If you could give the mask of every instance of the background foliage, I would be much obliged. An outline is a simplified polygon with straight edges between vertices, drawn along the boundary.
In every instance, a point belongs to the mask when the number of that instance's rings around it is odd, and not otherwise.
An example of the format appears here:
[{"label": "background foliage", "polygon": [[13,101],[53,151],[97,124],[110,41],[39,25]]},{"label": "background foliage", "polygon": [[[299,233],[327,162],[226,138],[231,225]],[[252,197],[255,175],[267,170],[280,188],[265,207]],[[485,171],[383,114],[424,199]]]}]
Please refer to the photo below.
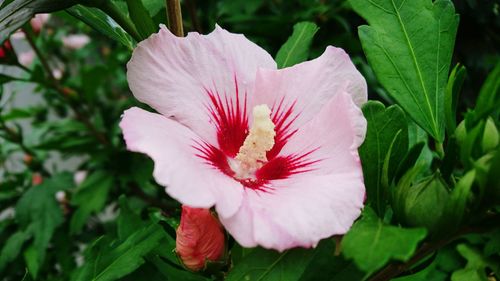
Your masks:
[{"label": "background foliage", "polygon": [[[280,67],[285,67],[319,56],[328,44],[344,48],[368,81],[370,101],[362,108],[368,123],[367,139],[360,150],[367,189],[367,205],[362,216],[345,236],[324,240],[314,249],[295,249],[280,253],[259,248],[246,250],[229,239],[230,255],[226,261],[208,267],[204,273],[193,273],[183,268],[175,254],[175,230],[179,222],[180,208],[152,179],[152,161],[143,156],[126,152],[118,125],[123,109],[138,104],[129,92],[125,75],[125,66],[136,43],[156,31],[158,24],[167,22],[164,0],[84,0],[80,1],[0,0],[0,36],[3,41],[21,27],[25,35],[24,44],[0,60],[8,66],[0,77],[2,88],[0,103],[0,280],[331,280],[437,280],[470,281],[500,280],[500,228],[499,221],[500,188],[497,175],[500,170],[499,124],[500,92],[500,5],[497,1],[399,0],[304,0],[282,1],[186,0],[182,2],[185,30],[208,33],[218,24],[232,32],[242,33],[274,55]],[[88,34],[92,40],[82,48],[70,49],[62,43],[67,34]],[[28,23],[34,13],[52,12],[52,17],[38,34]],[[29,106],[17,106],[16,97],[32,87],[39,102]],[[22,48],[35,50],[36,57],[30,65],[19,65]]]}]

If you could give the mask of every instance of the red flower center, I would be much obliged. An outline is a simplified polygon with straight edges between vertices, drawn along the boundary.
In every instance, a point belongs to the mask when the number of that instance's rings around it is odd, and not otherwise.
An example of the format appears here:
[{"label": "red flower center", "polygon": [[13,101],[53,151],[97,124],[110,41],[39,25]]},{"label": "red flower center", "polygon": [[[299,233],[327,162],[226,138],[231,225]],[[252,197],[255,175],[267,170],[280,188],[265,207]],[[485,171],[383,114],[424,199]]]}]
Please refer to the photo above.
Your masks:
[{"label": "red flower center", "polygon": [[240,99],[238,86],[235,78],[235,95],[222,97],[218,92],[206,89],[210,102],[206,107],[217,131],[218,147],[206,142],[196,142],[194,148],[198,150],[197,156],[205,160],[210,165],[238,181],[244,186],[255,190],[268,191],[273,188],[268,184],[273,180],[285,179],[293,175],[313,170],[312,166],[320,160],[311,160],[309,156],[317,149],[311,150],[307,152],[283,156],[279,154],[287,142],[298,130],[290,127],[299,115],[294,113],[295,102],[286,107],[283,98],[271,108],[271,119],[275,126],[276,135],[274,140],[275,144],[266,154],[268,161],[255,171],[252,176],[243,179],[235,177],[235,172],[232,167],[236,157],[249,132],[246,93],[243,100]]}]

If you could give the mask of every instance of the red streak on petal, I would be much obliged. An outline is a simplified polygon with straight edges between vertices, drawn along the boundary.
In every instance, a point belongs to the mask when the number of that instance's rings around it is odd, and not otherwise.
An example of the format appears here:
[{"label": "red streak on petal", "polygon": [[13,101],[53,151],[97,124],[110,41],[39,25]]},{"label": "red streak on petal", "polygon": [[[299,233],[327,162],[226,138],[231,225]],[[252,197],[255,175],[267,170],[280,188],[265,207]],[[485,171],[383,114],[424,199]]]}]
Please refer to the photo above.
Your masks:
[{"label": "red streak on petal", "polygon": [[297,130],[292,130],[291,126],[298,116],[292,114],[294,109],[295,103],[294,101],[289,107],[285,108],[283,104],[285,98],[282,98],[277,107],[273,105],[272,111],[273,113],[271,117],[273,122],[275,125],[276,136],[275,137],[275,144],[271,150],[267,152],[267,159],[271,160],[277,156],[287,142],[288,139],[295,134]]},{"label": "red streak on petal", "polygon": [[297,154],[285,156],[280,156],[276,157],[257,170],[253,179],[238,179],[234,178],[235,173],[231,168],[229,164],[228,159],[224,152],[212,145],[206,143],[194,142],[197,144],[193,146],[198,152],[200,152],[195,155],[205,160],[206,163],[238,181],[247,188],[255,190],[267,192],[273,189],[269,184],[271,181],[285,179],[297,174],[308,172],[314,170],[313,165],[321,161],[316,159],[314,160],[310,159],[311,154],[317,149],[314,149],[302,154]]},{"label": "red streak on petal", "polygon": [[199,153],[195,155],[207,161],[205,163],[213,167],[218,169],[227,175],[233,177],[235,173],[229,166],[228,159],[224,152],[212,145],[204,142],[202,143],[195,141],[196,145],[193,146]]},{"label": "red streak on petal", "polygon": [[285,106],[285,99],[283,98],[271,108],[272,113],[271,118],[275,126],[276,133],[275,144],[267,154],[268,162],[255,172],[255,178],[241,179],[234,178],[235,173],[230,166],[228,160],[235,157],[248,134],[247,97],[245,92],[244,101],[240,100],[237,80],[235,76],[235,94],[228,96],[225,92],[223,98],[217,90],[205,89],[210,101],[206,106],[212,120],[215,125],[217,132],[218,147],[208,143],[195,141],[194,147],[197,151],[197,156],[204,160],[209,165],[240,182],[244,187],[254,190],[268,192],[272,190],[271,181],[285,179],[297,174],[314,170],[313,165],[322,160],[311,159],[312,153],[318,149],[311,150],[304,153],[299,153],[286,156],[278,156],[290,137],[296,133],[297,129],[292,129],[292,125],[299,115],[294,113],[295,102]]},{"label": "red streak on petal", "polygon": [[314,169],[312,165],[322,160],[311,160],[309,157],[316,149],[303,154],[297,154],[285,156],[279,156],[266,163],[263,167],[256,171],[256,177],[261,181],[270,182],[268,181],[274,180],[285,179],[293,175],[310,171]]},{"label": "red streak on petal", "polygon": [[[235,157],[248,134],[248,121],[246,99],[246,92],[245,94],[244,101],[240,101],[238,85],[235,77],[235,94],[228,98],[228,94],[224,94],[224,101],[217,90],[213,91],[208,89],[205,89],[210,99],[211,105],[207,105],[207,109],[216,127],[217,133],[217,138],[220,149],[229,157]],[[231,97],[235,95],[235,100]]]}]

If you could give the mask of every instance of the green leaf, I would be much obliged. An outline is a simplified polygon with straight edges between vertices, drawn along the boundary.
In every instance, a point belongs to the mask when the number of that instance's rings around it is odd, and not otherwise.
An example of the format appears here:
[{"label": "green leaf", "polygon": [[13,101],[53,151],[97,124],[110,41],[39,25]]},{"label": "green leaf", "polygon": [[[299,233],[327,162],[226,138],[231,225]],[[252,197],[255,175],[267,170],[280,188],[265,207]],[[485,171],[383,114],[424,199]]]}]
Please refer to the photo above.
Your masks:
[{"label": "green leaf", "polygon": [[55,193],[61,190],[65,190],[69,188],[73,185],[73,180],[70,174],[64,173],[45,180],[42,184],[30,188],[21,198],[17,203],[16,208],[16,218],[20,225],[32,232],[34,236],[33,246],[37,250],[38,256],[38,263],[42,264],[45,258],[45,252],[52,237],[55,231],[64,221],[62,210],[55,198]]},{"label": "green leaf", "polygon": [[452,273],[451,280],[454,281],[489,281],[486,271],[487,268],[491,269],[494,272],[498,273],[500,269],[499,265],[493,261],[491,261],[483,256],[479,251],[465,244],[461,244],[456,247],[458,251],[467,261],[465,268],[456,271]]},{"label": "green leaf", "polygon": [[97,171],[86,178],[75,194],[71,202],[78,207],[71,220],[70,229],[70,233],[75,234],[80,233],[88,218],[92,213],[99,212],[104,206],[107,199],[108,193],[114,182],[113,176],[103,171]]},{"label": "green leaf", "polygon": [[483,118],[492,112],[496,110],[498,113],[498,109],[500,106],[500,63],[498,63],[491,73],[488,76],[481,89],[477,100],[475,110],[474,108],[475,120],[476,122]]},{"label": "green leaf", "polygon": [[326,239],[321,241],[315,250],[315,253],[309,264],[300,278],[299,281],[313,281],[320,280],[325,281],[348,280],[361,280],[365,274],[359,270],[352,261],[347,261],[342,255],[336,255],[335,250],[336,246],[331,239]]},{"label": "green leaf", "polygon": [[77,5],[65,10],[70,14],[80,20],[84,22],[93,28],[97,31],[105,35],[114,40],[118,41],[131,50],[135,47],[135,43],[131,36],[126,32],[110,17],[100,10],[96,8],[85,7],[81,5]]},{"label": "green leaf", "polygon": [[168,281],[175,281],[179,280],[186,281],[205,281],[210,280],[200,275],[175,267],[170,263],[165,261],[157,255],[155,255],[147,259],[152,263],[153,263],[157,270],[163,274],[166,277]]},{"label": "green leaf", "polygon": [[36,13],[48,13],[68,8],[76,4],[77,0],[15,0],[0,9],[0,42],[2,42],[9,37],[9,35],[20,28],[33,17]]},{"label": "green leaf", "polygon": [[161,0],[144,0],[142,1],[144,5],[144,6],[148,12],[150,16],[150,17],[154,17],[156,15],[162,10],[165,8],[166,2],[167,1]]},{"label": "green leaf", "polygon": [[500,204],[500,182],[498,179],[498,171],[500,171],[500,146],[498,146],[493,156],[486,179],[486,182],[485,186],[487,187],[485,191],[485,204],[489,204],[493,205],[496,204]]},{"label": "green leaf", "polygon": [[435,139],[442,143],[444,139],[444,96],[457,28],[459,19],[455,12],[452,2],[448,0],[438,0],[434,2],[430,0],[351,0],[352,8],[369,22],[370,26],[360,26],[359,34],[365,54],[379,81],[389,93],[413,119]]},{"label": "green leaf", "polygon": [[276,56],[276,61],[279,68],[283,68],[292,66],[296,64],[304,61],[308,59],[309,54],[309,50],[313,39],[315,35],[319,28],[314,23],[308,22],[300,22],[296,24],[295,23],[292,34],[279,50]]},{"label": "green leaf", "polygon": [[420,155],[421,155],[422,151],[425,146],[425,142],[418,142],[410,149],[398,166],[394,179],[395,182],[399,181],[404,174],[410,169],[415,166]]},{"label": "green leaf", "polygon": [[488,242],[485,243],[484,252],[485,255],[488,256],[496,255],[500,255],[500,228],[497,228],[497,229],[490,232],[491,233],[486,234],[489,238]]},{"label": "green leaf", "polygon": [[139,215],[132,210],[128,204],[126,197],[122,195],[119,199],[120,210],[120,214],[117,220],[118,231],[118,235],[119,239],[125,239],[134,232],[138,229],[142,227],[148,223],[142,221]]},{"label": "green leaf", "polygon": [[40,261],[38,258],[38,252],[34,245],[30,245],[24,252],[24,260],[25,258],[26,265],[31,276],[36,280],[37,278],[40,267]]},{"label": "green leaf", "polygon": [[[475,159],[482,155],[481,147],[481,143],[485,127],[486,120],[482,120],[476,123],[471,119],[475,118],[471,115],[468,115],[466,120],[465,120],[464,124],[468,123],[467,121],[472,120],[471,123],[476,125],[472,128],[465,128],[466,132],[465,140],[461,141],[459,139],[460,153],[460,157],[463,165],[468,169],[472,166],[473,159]],[[459,131],[462,125],[461,123],[457,128],[457,131]]]},{"label": "green leaf", "polygon": [[148,12],[144,6],[141,0],[126,0],[129,9],[130,17],[134,23],[142,39],[146,39],[150,35],[156,31],[156,27],[155,29],[154,23]]},{"label": "green leaf", "polygon": [[445,204],[444,213],[441,223],[442,231],[445,231],[449,233],[455,231],[463,221],[466,214],[466,208],[470,198],[472,194],[471,193],[475,178],[476,175],[475,170],[471,170],[464,175],[458,182],[455,186],[451,193],[449,199],[445,202],[441,202]]},{"label": "green leaf", "polygon": [[450,74],[447,85],[446,89],[445,100],[445,108],[446,128],[449,134],[451,135],[455,132],[456,128],[456,120],[457,116],[456,113],[460,91],[466,76],[466,70],[464,66],[457,64]]},{"label": "green leaf", "polygon": [[372,209],[366,207],[364,211],[361,220],[357,221],[345,236],[342,241],[342,245],[343,253],[346,258],[353,259],[356,265],[368,275],[378,270],[392,260],[402,261],[406,261],[410,259],[417,248],[418,244],[426,237],[426,230],[423,228],[405,228],[389,225],[385,225],[376,215]]},{"label": "green leaf", "polygon": [[32,237],[31,231],[18,231],[12,235],[3,243],[3,247],[0,253],[0,274],[7,264],[12,261],[18,256],[21,251],[23,245],[26,241]]},{"label": "green leaf", "polygon": [[165,237],[165,233],[158,224],[153,224],[149,226],[138,230],[132,234],[124,241],[120,243],[110,243],[109,239],[102,237],[95,242],[92,247],[86,255],[86,262],[72,278],[73,281],[109,281],[116,280],[132,272],[145,262],[144,257],[156,247],[161,241]]},{"label": "green leaf", "polygon": [[[391,106],[386,109],[382,103],[375,101],[370,101],[363,106],[363,112],[368,123],[367,132],[365,140],[359,151],[362,162],[364,176],[367,193],[367,197],[378,215],[383,216],[387,202],[387,183],[391,181],[395,175],[397,167],[402,160],[408,149],[408,134],[407,123],[403,111],[397,106]],[[386,175],[384,176],[384,163],[386,164]],[[383,184],[384,177],[386,177],[386,185]],[[389,159],[388,163],[385,159]]]},{"label": "green leaf", "polygon": [[261,281],[284,280],[291,281],[298,280],[303,273],[310,262],[314,254],[314,251],[303,249],[295,249],[286,251],[282,253],[277,252],[260,248],[257,248],[244,257],[242,261],[234,266],[227,276],[226,281],[237,281],[241,280],[254,281]]}]

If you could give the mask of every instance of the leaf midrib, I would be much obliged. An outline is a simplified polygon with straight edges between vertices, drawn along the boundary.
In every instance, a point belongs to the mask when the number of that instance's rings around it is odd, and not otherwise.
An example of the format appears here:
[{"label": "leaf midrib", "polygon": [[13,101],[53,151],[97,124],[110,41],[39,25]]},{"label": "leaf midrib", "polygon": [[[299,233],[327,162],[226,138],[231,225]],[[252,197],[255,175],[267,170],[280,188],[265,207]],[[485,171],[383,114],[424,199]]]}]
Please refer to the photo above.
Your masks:
[{"label": "leaf midrib", "polygon": [[307,27],[305,25],[304,27],[299,34],[298,38],[295,41],[290,49],[290,50],[287,54],[285,59],[282,65],[281,64],[281,68],[283,68],[287,66],[288,60],[289,60],[294,49],[298,46],[298,42],[300,42],[305,33],[305,31]]},{"label": "leaf midrib", "polygon": [[[136,246],[126,250],[125,252],[121,254],[116,258],[107,266],[95,277],[94,278],[93,280],[98,280],[112,268],[118,261],[119,260],[131,252],[132,252],[137,248],[139,244],[144,243],[145,239],[138,244],[136,244]],[[155,235],[156,230],[148,236],[150,237],[154,235]],[[143,260],[141,256],[141,258],[137,260]],[[126,242],[125,240],[124,244]],[[97,267],[97,262],[96,265]]]},{"label": "leaf midrib", "polygon": [[[430,103],[429,97],[422,75],[419,64],[416,57],[412,44],[410,40],[404,24],[401,17],[399,10],[403,5],[397,8],[393,0],[391,2],[401,28],[405,37],[406,42],[410,50],[412,59],[415,67],[417,71],[419,81],[424,93],[424,95],[427,107],[430,113],[431,119],[431,124],[436,135],[436,137],[439,137],[438,127],[436,121],[437,116],[438,115],[434,116],[434,112],[431,104]],[[437,93],[436,96],[437,99]],[[439,46],[438,49],[439,51]],[[438,55],[439,57],[439,52]],[[436,105],[437,107],[437,102]]]},{"label": "leaf midrib", "polygon": [[274,262],[267,268],[266,269],[262,274],[262,275],[256,280],[259,281],[263,280],[264,277],[271,272],[271,268],[272,269],[286,256],[289,252],[290,251],[286,251],[277,258],[275,262]]}]

